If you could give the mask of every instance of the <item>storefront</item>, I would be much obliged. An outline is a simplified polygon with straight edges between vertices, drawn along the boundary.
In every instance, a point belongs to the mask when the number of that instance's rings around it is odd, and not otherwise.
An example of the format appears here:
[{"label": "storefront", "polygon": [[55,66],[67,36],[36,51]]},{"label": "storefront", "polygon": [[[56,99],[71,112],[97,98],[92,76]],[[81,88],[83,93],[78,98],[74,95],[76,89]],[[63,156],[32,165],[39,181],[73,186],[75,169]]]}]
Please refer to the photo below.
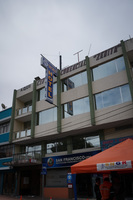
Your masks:
[{"label": "storefront", "polygon": [[[81,153],[68,155],[58,156],[46,157],[42,159],[42,163],[45,164],[46,164],[47,172],[44,183],[44,197],[47,198],[51,198],[49,197],[56,198],[63,198],[65,199],[70,198],[74,196],[73,191],[73,187],[71,183],[69,185],[68,180],[68,176],[70,172],[70,167],[74,164],[75,164],[100,152],[99,150],[95,151]],[[79,198],[82,194],[81,193],[81,189],[83,185],[84,184],[84,196],[87,196],[87,194],[89,191],[92,195],[93,191],[93,177],[90,175],[84,177],[84,180],[81,180],[79,175],[79,177],[77,179],[78,190]]]},{"label": "storefront", "polygon": [[[133,175],[133,141],[132,139],[128,139],[104,151],[97,154],[92,157],[80,162],[76,164],[71,167],[71,171],[73,175],[73,177],[75,177],[79,174],[83,175],[84,177],[84,174],[95,174],[93,173],[102,174],[107,174],[112,176],[113,178],[113,173],[119,173],[120,175],[120,179],[122,183],[124,186],[124,193],[123,195],[128,199],[130,199],[133,195],[133,187],[132,189],[133,183],[132,179]],[[76,181],[73,182],[74,184],[75,200],[77,200],[77,197],[78,191],[76,191]]]}]

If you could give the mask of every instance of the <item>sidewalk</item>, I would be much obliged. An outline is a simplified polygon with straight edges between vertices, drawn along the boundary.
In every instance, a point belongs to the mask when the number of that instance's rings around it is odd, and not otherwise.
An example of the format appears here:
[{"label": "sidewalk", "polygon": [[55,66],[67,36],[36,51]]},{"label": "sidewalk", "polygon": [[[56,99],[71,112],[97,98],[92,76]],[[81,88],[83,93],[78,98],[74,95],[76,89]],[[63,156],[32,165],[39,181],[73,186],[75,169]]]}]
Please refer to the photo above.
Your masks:
[{"label": "sidewalk", "polygon": [[20,199],[23,200],[42,200],[42,197],[34,196],[22,196],[22,199],[19,197],[21,196],[14,196],[4,195],[0,195],[0,200],[20,200]]},{"label": "sidewalk", "polygon": [[[37,200],[42,200],[42,197],[38,196],[22,196],[22,199],[19,197],[21,196],[12,196],[4,195],[0,195],[0,200]],[[78,200],[94,200],[96,199],[92,199],[86,198],[88,199],[82,198],[78,198]],[[69,199],[51,199],[54,200],[71,200]],[[44,198],[44,200],[50,200],[45,198]],[[74,199],[75,198],[71,199],[74,200]]]}]

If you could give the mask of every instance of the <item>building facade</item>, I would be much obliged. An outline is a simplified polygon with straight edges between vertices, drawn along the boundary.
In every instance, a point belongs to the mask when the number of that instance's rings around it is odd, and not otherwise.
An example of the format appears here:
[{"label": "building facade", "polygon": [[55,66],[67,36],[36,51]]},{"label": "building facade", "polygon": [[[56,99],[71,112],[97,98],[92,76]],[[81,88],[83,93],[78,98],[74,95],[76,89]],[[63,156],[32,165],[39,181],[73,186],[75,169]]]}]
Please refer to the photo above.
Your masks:
[{"label": "building facade", "polygon": [[9,144],[10,125],[10,124],[12,108],[7,108],[9,109],[2,110],[0,113],[0,194],[12,194],[14,193],[13,189],[15,188],[15,173],[13,169],[5,163],[11,162],[13,158],[13,152],[14,146],[13,144]]},{"label": "building facade", "polygon": [[[53,105],[45,101],[45,79],[36,79],[30,84],[18,90],[14,90],[11,124],[10,131],[10,143],[15,145],[13,160],[11,164],[16,172],[16,176],[17,186],[16,193],[21,194],[41,195],[44,190],[45,197],[66,198],[72,196],[72,190],[68,183],[67,179],[70,172],[70,166],[111,146],[129,137],[133,138],[133,38],[126,41],[122,41],[117,45],[111,48],[93,56],[73,65],[58,71],[58,76],[54,78],[53,93],[54,91]],[[77,176],[77,192],[79,197],[82,196],[94,197],[93,187],[94,183],[95,175],[84,174],[81,179],[80,175]],[[41,173],[42,169],[42,163],[47,165],[47,173],[44,177]]]}]

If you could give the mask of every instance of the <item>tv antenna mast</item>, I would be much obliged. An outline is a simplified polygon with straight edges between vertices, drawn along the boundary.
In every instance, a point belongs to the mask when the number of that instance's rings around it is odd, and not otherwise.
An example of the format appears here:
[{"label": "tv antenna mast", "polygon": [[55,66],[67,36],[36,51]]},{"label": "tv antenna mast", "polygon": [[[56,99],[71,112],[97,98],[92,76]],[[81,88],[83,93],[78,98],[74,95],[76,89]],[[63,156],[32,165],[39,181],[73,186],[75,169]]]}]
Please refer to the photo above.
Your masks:
[{"label": "tv antenna mast", "polygon": [[84,50],[81,50],[72,55],[76,55],[77,53],[78,60],[78,64],[79,62],[79,53]]}]

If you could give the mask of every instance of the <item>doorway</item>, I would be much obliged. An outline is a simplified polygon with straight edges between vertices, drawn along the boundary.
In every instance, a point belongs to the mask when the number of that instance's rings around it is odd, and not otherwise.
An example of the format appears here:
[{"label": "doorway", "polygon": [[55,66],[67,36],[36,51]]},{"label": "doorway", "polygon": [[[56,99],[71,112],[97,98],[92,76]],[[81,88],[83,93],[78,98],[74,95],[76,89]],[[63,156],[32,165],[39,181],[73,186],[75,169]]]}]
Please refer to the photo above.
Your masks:
[{"label": "doorway", "polygon": [[92,197],[93,196],[93,192],[92,179],[91,174],[77,174],[76,177],[76,181],[77,193],[77,197],[79,198],[83,197],[82,198]]}]

